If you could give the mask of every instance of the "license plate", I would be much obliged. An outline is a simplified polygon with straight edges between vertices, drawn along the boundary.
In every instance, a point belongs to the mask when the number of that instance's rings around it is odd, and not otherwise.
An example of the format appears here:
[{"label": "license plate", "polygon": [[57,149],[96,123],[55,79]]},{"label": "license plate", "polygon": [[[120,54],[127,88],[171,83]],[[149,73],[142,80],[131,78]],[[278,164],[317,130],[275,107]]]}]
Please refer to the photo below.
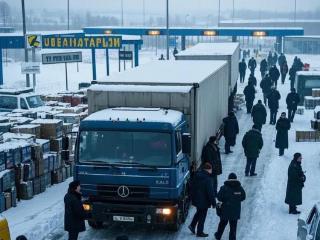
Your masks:
[{"label": "license plate", "polygon": [[120,216],[113,216],[113,221],[122,222],[134,222],[134,217]]}]

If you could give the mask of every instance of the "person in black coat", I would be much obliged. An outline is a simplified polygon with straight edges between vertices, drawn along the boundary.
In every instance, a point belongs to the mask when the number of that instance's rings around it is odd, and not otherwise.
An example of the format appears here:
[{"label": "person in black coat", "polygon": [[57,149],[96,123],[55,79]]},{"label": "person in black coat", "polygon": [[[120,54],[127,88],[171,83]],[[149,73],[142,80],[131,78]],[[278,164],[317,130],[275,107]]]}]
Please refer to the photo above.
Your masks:
[{"label": "person in black coat", "polygon": [[215,136],[211,136],[208,142],[204,147],[202,151],[202,157],[201,155],[203,165],[207,162],[211,164],[212,168],[212,178],[215,194],[217,194],[217,190],[218,184],[217,176],[222,174],[222,165],[221,160],[220,149],[218,146],[218,141],[216,137]]},{"label": "person in black coat", "polygon": [[289,205],[289,214],[300,214],[300,210],[298,212],[296,206],[302,204],[302,190],[304,186],[304,182],[306,181],[306,177],[301,167],[302,157],[301,153],[294,153],[294,158],[291,162],[288,169],[288,176],[287,187],[286,192],[285,203]]},{"label": "person in black coat", "polygon": [[246,73],[247,65],[245,61],[245,59],[241,59],[243,60],[239,63],[239,69],[240,79],[240,83],[244,83]]},{"label": "person in black coat", "polygon": [[271,125],[275,125],[276,123],[277,112],[279,107],[279,100],[281,99],[281,95],[280,95],[279,91],[278,91],[273,87],[272,87],[271,91],[268,96],[268,104],[270,111],[270,123]]},{"label": "person in black coat", "polygon": [[289,71],[290,88],[290,89],[294,88],[295,81],[297,69],[296,69],[295,65],[292,65]]},{"label": "person in black coat", "polygon": [[282,52],[278,58],[278,63],[280,67],[281,70],[281,66],[287,61],[285,56]]},{"label": "person in black coat", "polygon": [[271,78],[273,84],[277,89],[277,83],[280,76],[280,73],[277,67],[275,66],[277,65],[274,65],[270,68],[269,73],[269,74]]},{"label": "person in black coat", "polygon": [[279,150],[279,156],[283,156],[284,154],[284,150],[288,148],[288,131],[290,130],[291,126],[290,122],[288,118],[286,118],[286,114],[287,113],[283,112],[278,120],[276,124],[276,128],[277,132],[276,137],[276,148],[280,149]]},{"label": "person in black coat", "polygon": [[192,221],[188,228],[194,235],[197,227],[197,237],[208,237],[208,234],[203,232],[204,228],[204,224],[206,219],[208,208],[216,206],[216,203],[214,191],[211,178],[212,171],[212,167],[210,163],[205,163],[201,170],[197,171],[192,182],[191,191],[192,203],[197,209]]},{"label": "person in black coat", "polygon": [[250,176],[256,176],[255,170],[257,158],[258,158],[261,150],[263,146],[263,140],[262,135],[258,128],[258,126],[254,125],[252,129],[247,132],[244,136],[242,142],[242,147],[243,145],[245,155],[247,159],[247,162],[245,170],[245,176],[249,176],[249,172],[250,172]]},{"label": "person in black coat", "polygon": [[85,225],[85,219],[87,219],[90,217],[88,213],[84,210],[81,199],[80,185],[80,181],[74,181],[69,184],[69,188],[67,193],[64,198],[65,210],[64,224],[65,232],[66,230],[69,234],[69,240],[77,240],[80,232],[84,232],[86,230]]},{"label": "person in black coat", "polygon": [[248,68],[249,68],[252,75],[254,75],[255,70],[257,66],[256,59],[255,61],[254,57],[251,57],[251,58],[248,63]]},{"label": "person in black coat", "polygon": [[261,75],[261,79],[263,79],[265,75],[268,70],[268,64],[266,60],[267,59],[263,59],[260,63],[260,69]]},{"label": "person in black coat", "polygon": [[300,101],[300,97],[298,93],[297,94],[295,88],[292,88],[290,93],[287,96],[286,101],[288,112],[288,117],[291,123],[292,122],[293,122],[295,115],[295,113],[297,109],[297,107]]},{"label": "person in black coat", "polygon": [[257,85],[257,81],[256,77],[252,74],[250,74],[248,81],[249,82],[251,82],[255,87]]},{"label": "person in black coat", "polygon": [[221,203],[222,201],[220,219],[217,232],[213,235],[215,235],[215,239],[220,240],[223,234],[225,228],[229,221],[230,226],[229,239],[232,240],[236,240],[237,223],[240,218],[241,212],[241,202],[246,199],[246,194],[241,184],[237,179],[236,173],[232,173],[228,175],[228,179],[220,189],[218,195],[218,199]]},{"label": "person in black coat", "polygon": [[284,84],[288,71],[288,65],[286,61],[284,61],[280,67],[281,79],[282,84]]},{"label": "person in black coat", "polygon": [[260,88],[261,88],[263,93],[264,103],[266,106],[267,102],[267,98],[270,92],[271,92],[272,82],[272,81],[269,74],[266,74],[264,78],[261,80],[260,84]]},{"label": "person in black coat", "polygon": [[267,113],[266,109],[262,103],[261,99],[260,101],[259,99],[257,104],[253,106],[251,113],[252,119],[253,117],[253,122],[258,128],[261,133],[262,125],[264,125],[266,122]]},{"label": "person in black coat", "polygon": [[235,146],[236,142],[236,137],[239,133],[239,127],[237,119],[233,111],[231,111],[226,118],[223,119],[224,129],[225,145],[225,153],[228,154],[233,152],[230,149],[231,146]]},{"label": "person in black coat", "polygon": [[251,111],[255,97],[255,95],[256,91],[254,86],[252,82],[248,82],[248,85],[244,88],[244,92],[246,104],[247,112],[249,115],[251,112]]},{"label": "person in black coat", "polygon": [[267,58],[267,59],[268,66],[269,70],[274,63],[273,62],[273,58],[272,53],[270,50]]}]

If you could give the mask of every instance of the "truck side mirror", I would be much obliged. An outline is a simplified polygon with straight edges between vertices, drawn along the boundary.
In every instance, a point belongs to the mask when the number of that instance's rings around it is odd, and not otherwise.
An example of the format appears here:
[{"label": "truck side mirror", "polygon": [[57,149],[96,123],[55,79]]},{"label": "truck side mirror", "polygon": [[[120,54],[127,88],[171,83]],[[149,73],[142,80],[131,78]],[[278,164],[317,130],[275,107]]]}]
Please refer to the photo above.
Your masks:
[{"label": "truck side mirror", "polygon": [[183,133],[182,136],[182,152],[185,154],[191,155],[191,134],[189,133]]}]

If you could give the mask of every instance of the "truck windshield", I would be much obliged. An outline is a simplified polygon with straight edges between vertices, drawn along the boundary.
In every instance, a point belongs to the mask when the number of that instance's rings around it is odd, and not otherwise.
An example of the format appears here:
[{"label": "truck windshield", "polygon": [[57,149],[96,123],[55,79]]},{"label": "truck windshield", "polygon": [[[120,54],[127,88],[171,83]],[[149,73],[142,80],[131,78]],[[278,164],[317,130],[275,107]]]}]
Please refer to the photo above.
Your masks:
[{"label": "truck windshield", "polygon": [[40,96],[37,95],[35,96],[26,97],[28,103],[30,108],[35,108],[39,107],[44,106],[44,104],[40,97]]},{"label": "truck windshield", "polygon": [[79,161],[82,163],[118,164],[147,166],[158,167],[163,167],[170,166],[172,161],[171,152],[171,135],[168,133],[140,132],[130,132],[108,131],[83,131],[80,133],[79,148]]}]

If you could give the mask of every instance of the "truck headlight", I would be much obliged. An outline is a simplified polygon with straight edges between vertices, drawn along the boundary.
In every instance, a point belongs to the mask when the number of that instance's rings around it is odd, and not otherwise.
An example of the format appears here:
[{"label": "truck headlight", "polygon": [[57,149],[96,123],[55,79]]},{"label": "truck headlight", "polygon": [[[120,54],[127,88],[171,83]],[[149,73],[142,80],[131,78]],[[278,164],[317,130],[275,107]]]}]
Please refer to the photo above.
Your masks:
[{"label": "truck headlight", "polygon": [[87,211],[91,211],[92,210],[92,206],[89,204],[84,203],[83,206],[84,210]]},{"label": "truck headlight", "polygon": [[156,210],[156,214],[164,215],[168,216],[172,214],[172,210],[169,208],[157,208]]}]

